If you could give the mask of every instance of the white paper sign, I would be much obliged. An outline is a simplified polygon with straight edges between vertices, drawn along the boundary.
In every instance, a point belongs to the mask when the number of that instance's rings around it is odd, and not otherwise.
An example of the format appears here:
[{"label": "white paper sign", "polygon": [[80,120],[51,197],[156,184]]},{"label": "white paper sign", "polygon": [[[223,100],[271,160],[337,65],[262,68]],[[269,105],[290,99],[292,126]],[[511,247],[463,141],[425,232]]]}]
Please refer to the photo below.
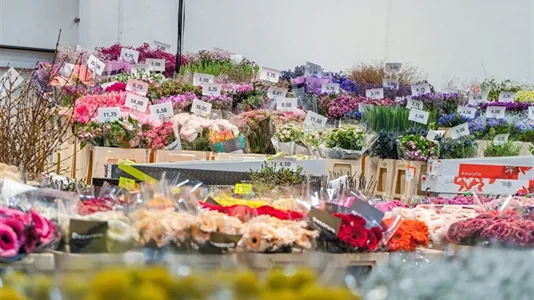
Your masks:
[{"label": "white paper sign", "polygon": [[211,114],[212,104],[201,100],[197,99],[193,101],[191,108],[191,112],[201,117],[207,117]]},{"label": "white paper sign", "polygon": [[488,106],[486,109],[486,118],[498,118],[500,119],[505,117],[505,113],[506,109],[505,107],[497,106]]},{"label": "white paper sign", "polygon": [[295,171],[297,170],[297,166],[296,159],[288,158],[275,158],[277,159],[273,159],[273,161],[275,165],[275,171],[279,171],[283,169],[292,170],[290,171]]},{"label": "white paper sign", "polygon": [[384,89],[382,88],[378,88],[376,89],[367,89],[366,92],[366,96],[367,98],[376,99],[384,99]]},{"label": "white paper sign", "polygon": [[126,87],[126,91],[133,92],[140,95],[146,96],[148,92],[148,88],[149,84],[145,82],[139,80],[131,79],[132,78],[128,79]]},{"label": "white paper sign", "polygon": [[414,96],[427,93],[430,93],[430,86],[428,83],[424,83],[422,84],[412,85],[411,88],[411,94]]},{"label": "white paper sign", "polygon": [[210,83],[206,83],[202,85],[202,95],[207,96],[220,96],[221,94],[222,84]]},{"label": "white paper sign", "polygon": [[476,108],[472,107],[464,106],[458,106],[457,111],[460,115],[462,115],[466,116],[470,118],[474,118],[476,114]]},{"label": "white paper sign", "polygon": [[326,125],[327,119],[327,118],[321,115],[311,111],[308,111],[305,119],[304,122],[305,125],[314,129],[321,129]]},{"label": "white paper sign", "polygon": [[428,123],[429,113],[421,110],[415,109],[411,109],[409,115],[408,119],[411,121],[418,122],[416,123],[426,124]]},{"label": "white paper sign", "polygon": [[259,79],[275,83],[278,83],[280,75],[280,71],[274,69],[266,68],[262,67],[260,71]]},{"label": "white paper sign", "polygon": [[133,74],[146,74],[146,75],[150,74],[150,68],[148,64],[136,64],[130,66],[130,73]]},{"label": "white paper sign", "polygon": [[270,87],[267,92],[268,97],[271,99],[281,98],[285,98],[287,95],[288,90],[287,88],[271,87]]},{"label": "white paper sign", "polygon": [[171,47],[171,45],[169,44],[164,43],[156,40],[154,40],[153,45],[155,49],[163,51],[168,51]]},{"label": "white paper sign", "polygon": [[402,64],[400,63],[385,63],[385,67],[386,71],[391,72],[397,72],[401,70]]},{"label": "white paper sign", "polygon": [[149,70],[149,71],[162,72],[166,71],[165,70],[165,66],[166,62],[165,59],[153,59],[147,58],[146,61],[147,66],[148,64]]},{"label": "white paper sign", "polygon": [[280,111],[292,111],[298,108],[297,103],[297,98],[280,98],[276,99],[276,109]]},{"label": "white paper sign", "polygon": [[98,122],[102,123],[106,123],[116,121],[120,119],[121,117],[121,112],[120,107],[107,107],[105,108],[98,108],[97,117]]},{"label": "white paper sign", "polygon": [[339,84],[337,83],[324,83],[322,86],[321,93],[334,94],[338,94],[339,92]]},{"label": "white paper sign", "polygon": [[137,64],[139,59],[139,52],[135,50],[122,47],[124,48],[121,49],[120,58],[123,60],[128,62],[132,64]]},{"label": "white paper sign", "polygon": [[405,180],[406,182],[410,182],[414,179],[415,175],[415,170],[413,166],[408,165],[408,168],[406,170]]},{"label": "white paper sign", "polygon": [[410,109],[414,109],[423,110],[424,106],[422,101],[412,99],[408,98],[410,99],[407,99],[407,103],[406,108]]},{"label": "white paper sign", "polygon": [[193,85],[198,86],[207,83],[214,83],[214,75],[199,73],[194,73],[193,80]]},{"label": "white paper sign", "polygon": [[127,93],[126,99],[125,102],[125,106],[132,109],[137,110],[141,112],[146,112],[147,107],[149,102],[148,98],[132,93]]},{"label": "white paper sign", "polygon": [[493,142],[496,145],[500,145],[504,144],[508,142],[509,134],[498,134],[494,137]]},{"label": "white paper sign", "polygon": [[159,120],[164,121],[173,117],[174,115],[173,107],[171,102],[166,102],[164,103],[163,103],[152,105],[149,108],[151,114],[151,118],[155,120]]},{"label": "white paper sign", "polygon": [[231,61],[235,63],[236,64],[238,64],[242,62],[243,60],[243,56],[241,55],[231,55],[230,57]]},{"label": "white paper sign", "polygon": [[24,79],[12,66],[5,74],[0,77],[0,98],[7,96],[8,92],[12,92],[16,87],[23,83]]},{"label": "white paper sign", "polygon": [[322,67],[319,65],[309,62],[307,62],[305,67],[305,71],[304,76],[306,77],[315,76],[321,78],[322,76]]},{"label": "white paper sign", "polygon": [[87,65],[90,70],[94,73],[98,75],[102,75],[103,72],[105,67],[105,63],[101,61],[93,55],[91,54],[87,62]]},{"label": "white paper sign", "polygon": [[392,79],[383,79],[383,87],[386,88],[398,89],[398,80]]},{"label": "white paper sign", "polygon": [[463,136],[467,136],[470,134],[469,131],[468,122],[461,124],[454,127],[450,128],[450,134],[452,139],[457,139]]},{"label": "white paper sign", "polygon": [[431,130],[429,130],[426,136],[426,139],[432,141],[436,141],[436,137],[437,138],[441,136],[442,137],[445,133],[445,131]]},{"label": "white paper sign", "polygon": [[528,111],[528,115],[531,120],[534,120],[534,106],[529,106]]},{"label": "white paper sign", "polygon": [[473,105],[477,105],[486,101],[485,97],[481,94],[469,94],[469,100],[468,104]]},{"label": "white paper sign", "polygon": [[498,101],[501,102],[512,102],[514,101],[514,97],[515,93],[513,92],[500,92]]}]

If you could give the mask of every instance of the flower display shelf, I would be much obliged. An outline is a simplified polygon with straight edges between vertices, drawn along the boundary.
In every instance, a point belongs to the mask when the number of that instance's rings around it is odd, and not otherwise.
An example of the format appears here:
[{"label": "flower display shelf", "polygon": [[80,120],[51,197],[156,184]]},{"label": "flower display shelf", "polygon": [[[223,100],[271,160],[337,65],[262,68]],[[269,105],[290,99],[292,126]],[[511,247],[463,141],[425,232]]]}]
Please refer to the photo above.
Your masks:
[{"label": "flower display shelf", "polygon": [[64,252],[54,251],[53,254],[55,262],[55,270],[81,272],[85,272],[109,265],[122,265],[126,264],[131,265],[143,265],[145,261],[145,257],[142,252],[128,252],[121,254],[108,254],[106,253],[84,254],[66,253]]},{"label": "flower display shelf", "polygon": [[396,164],[394,177],[392,198],[400,200],[408,204],[412,200],[414,196],[423,196],[427,193],[421,190],[421,178],[426,173],[427,163],[419,161],[403,161],[399,160]]},{"label": "flower display shelf", "polygon": [[210,160],[262,160],[262,161],[266,159],[268,155],[261,154],[229,153],[218,153],[212,152],[210,156]]},{"label": "flower display shelf", "polygon": [[379,196],[383,198],[389,198],[393,195],[393,191],[395,176],[395,171],[397,160],[387,159],[380,159],[377,164],[376,177],[377,183],[374,194],[375,196]]},{"label": "flower display shelf", "polygon": [[208,160],[211,152],[197,151],[184,151],[162,150],[151,150],[149,162],[154,163],[180,162],[185,161],[204,160]]},{"label": "flower display shelf", "polygon": [[35,272],[53,272],[55,269],[55,265],[54,254],[50,253],[34,253],[25,257],[21,260],[16,262],[10,263],[0,264],[0,269],[8,267],[12,267],[19,270],[23,270]]},{"label": "flower display shelf", "polygon": [[94,147],[90,155],[90,168],[87,175],[88,183],[91,183],[93,177],[98,178],[107,178],[106,174],[108,171],[108,165],[117,164],[119,160],[123,159],[130,160],[137,163],[148,163],[148,149],[133,149],[121,148],[99,147]]}]

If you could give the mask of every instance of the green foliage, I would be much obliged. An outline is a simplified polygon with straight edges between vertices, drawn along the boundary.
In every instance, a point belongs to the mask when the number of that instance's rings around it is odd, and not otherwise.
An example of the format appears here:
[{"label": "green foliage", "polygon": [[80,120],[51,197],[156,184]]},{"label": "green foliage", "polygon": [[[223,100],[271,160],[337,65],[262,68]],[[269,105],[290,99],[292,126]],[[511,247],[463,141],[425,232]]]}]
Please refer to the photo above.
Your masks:
[{"label": "green foliage", "polygon": [[430,112],[428,122],[429,126],[408,120],[409,114],[410,111],[404,107],[394,106],[396,107],[382,106],[374,106],[362,112],[362,122],[375,132],[381,131],[401,133],[411,128],[422,129],[434,128],[434,124],[436,123],[436,115],[434,112]]},{"label": "green foliage", "polygon": [[495,144],[492,142],[488,142],[488,144],[486,149],[484,153],[485,157],[491,157],[514,156],[518,156],[520,152],[521,146],[522,145],[517,145],[512,141],[508,141],[508,142],[501,144]]},{"label": "green foliage", "polygon": [[273,187],[280,186],[297,185],[302,183],[304,179],[301,175],[303,168],[300,166],[298,166],[296,171],[292,171],[288,169],[284,168],[276,171],[274,162],[267,162],[263,164],[261,170],[257,171],[250,170],[249,173],[251,180],[256,184],[263,184],[268,185]]}]

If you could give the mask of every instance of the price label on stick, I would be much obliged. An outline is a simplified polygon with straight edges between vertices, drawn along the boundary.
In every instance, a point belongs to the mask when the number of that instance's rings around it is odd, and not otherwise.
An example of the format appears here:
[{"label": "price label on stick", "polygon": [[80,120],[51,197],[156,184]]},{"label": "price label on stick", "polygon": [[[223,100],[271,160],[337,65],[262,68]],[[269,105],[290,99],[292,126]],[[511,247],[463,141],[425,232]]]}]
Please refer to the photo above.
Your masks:
[{"label": "price label on stick", "polygon": [[436,142],[436,140],[438,137],[442,137],[445,133],[445,131],[441,131],[429,130],[427,134],[426,139],[432,141]]},{"label": "price label on stick", "polygon": [[199,73],[194,73],[193,80],[193,85],[197,86],[202,85],[208,83],[214,83],[214,75]]},{"label": "price label on stick", "polygon": [[460,115],[462,115],[466,116],[470,118],[474,118],[476,114],[476,108],[472,107],[464,106],[458,106],[457,111]]},{"label": "price label on stick", "polygon": [[129,78],[131,79],[128,79],[126,87],[126,91],[132,92],[141,95],[146,96],[148,91],[148,88],[149,84],[145,82],[133,79]]},{"label": "price label on stick", "polygon": [[528,115],[531,120],[534,120],[534,106],[529,106],[528,111]]},{"label": "price label on stick", "polygon": [[119,120],[121,116],[121,112],[120,107],[107,107],[105,108],[98,108],[98,113],[97,118],[98,122],[103,123],[107,123]]},{"label": "price label on stick", "polygon": [[477,105],[481,103],[485,102],[485,97],[481,94],[469,94],[469,100],[468,104],[473,105]]},{"label": "price label on stick", "polygon": [[509,134],[498,134],[494,137],[493,142],[496,145],[500,145],[504,144],[508,142]]},{"label": "price label on stick", "polygon": [[157,50],[165,51],[169,51],[171,47],[171,45],[166,43],[161,42],[156,40],[154,40],[153,45]]},{"label": "price label on stick", "polygon": [[131,65],[130,68],[130,73],[133,74],[138,74],[142,75],[144,74],[148,75],[150,72],[150,68],[148,64],[138,64],[134,65]]},{"label": "price label on stick", "polygon": [[292,171],[297,171],[297,166],[296,159],[288,158],[277,158],[279,159],[274,159],[273,161],[275,164],[275,171],[281,171],[279,170],[286,169]]},{"label": "price label on stick", "polygon": [[338,94],[339,92],[339,84],[337,83],[326,83],[322,85],[321,93],[333,94]]},{"label": "price label on stick", "polygon": [[165,59],[153,59],[147,58],[146,61],[147,66],[148,64],[149,70],[149,71],[162,72],[166,71],[165,70],[165,66],[166,62]]},{"label": "price label on stick", "polygon": [[120,57],[123,60],[128,62],[132,64],[137,64],[139,59],[139,52],[135,50],[131,49],[128,49],[123,47],[121,50]]},{"label": "price label on stick", "polygon": [[202,85],[202,94],[205,96],[220,96],[221,94],[222,84],[211,83],[207,83]]},{"label": "price label on stick", "polygon": [[422,101],[411,99],[407,99],[407,103],[406,108],[410,109],[414,109],[423,110],[424,106]]},{"label": "price label on stick", "polygon": [[398,80],[392,79],[383,79],[383,87],[386,88],[398,89]]},{"label": "price label on stick", "polygon": [[469,131],[468,122],[461,124],[454,127],[450,128],[450,134],[452,139],[457,139],[463,136],[466,136],[470,134]]},{"label": "price label on stick", "polygon": [[276,100],[277,110],[282,111],[292,111],[296,109],[297,109],[297,98],[281,98]]},{"label": "price label on stick", "polygon": [[128,93],[126,97],[125,104],[126,107],[142,112],[146,112],[146,111],[148,104],[148,98],[144,97],[143,96],[131,93]]},{"label": "price label on stick", "polygon": [[384,99],[384,89],[382,88],[378,88],[376,89],[367,89],[366,92],[366,96],[367,98],[376,99]]},{"label": "price label on stick", "polygon": [[486,118],[504,118],[506,109],[505,107],[495,106],[488,106],[486,109]]},{"label": "price label on stick", "polygon": [[211,114],[212,104],[204,101],[198,100],[194,100],[191,107],[191,112],[201,117],[207,117]]},{"label": "price label on stick", "polygon": [[321,78],[322,76],[322,70],[323,70],[321,66],[310,62],[307,62],[305,68],[305,72],[304,76],[306,77],[315,76]]},{"label": "price label on stick", "polygon": [[105,63],[101,61],[93,55],[90,55],[89,60],[88,58],[87,64],[88,68],[94,73],[98,75],[102,75],[103,72],[105,67]]},{"label": "price label on stick", "polygon": [[514,101],[514,97],[515,93],[511,92],[500,92],[498,101],[501,102],[512,102]]},{"label": "price label on stick", "polygon": [[428,123],[429,113],[421,110],[415,109],[411,109],[409,115],[408,119],[411,121],[427,125],[426,124]]},{"label": "price label on stick", "polygon": [[271,87],[270,87],[267,92],[268,97],[271,99],[281,98],[285,98],[287,94],[288,90],[287,88]]},{"label": "price label on stick", "polygon": [[275,83],[278,83],[280,74],[280,71],[274,69],[266,68],[262,67],[260,71],[259,78],[261,80],[267,81]]},{"label": "price label on stick", "polygon": [[411,88],[411,94],[414,96],[422,94],[430,93],[430,85],[426,83],[424,83],[422,84],[412,85]]},{"label": "price label on stick", "polygon": [[385,63],[385,67],[386,71],[391,72],[397,72],[401,70],[402,64],[400,63]]},{"label": "price label on stick", "polygon": [[151,105],[149,108],[151,115],[152,119],[164,121],[173,117],[174,115],[173,107],[171,102],[167,102],[159,104]]},{"label": "price label on stick", "polygon": [[326,125],[327,119],[327,118],[321,115],[311,111],[308,111],[305,118],[304,123],[305,125],[314,129],[321,129]]}]

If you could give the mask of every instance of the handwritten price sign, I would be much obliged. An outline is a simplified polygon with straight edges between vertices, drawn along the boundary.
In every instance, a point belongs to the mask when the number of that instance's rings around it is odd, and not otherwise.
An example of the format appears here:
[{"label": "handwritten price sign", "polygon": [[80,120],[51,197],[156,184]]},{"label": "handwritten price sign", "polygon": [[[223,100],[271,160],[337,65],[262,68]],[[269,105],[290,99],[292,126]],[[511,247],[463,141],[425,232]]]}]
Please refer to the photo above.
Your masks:
[{"label": "handwritten price sign", "polygon": [[216,97],[221,95],[222,84],[211,83],[207,83],[202,85],[202,94],[205,96],[212,96]]},{"label": "handwritten price sign", "polygon": [[386,88],[398,89],[398,80],[392,79],[383,79],[383,87]]},{"label": "handwritten price sign", "polygon": [[420,101],[412,99],[407,99],[407,103],[406,108],[410,109],[414,109],[423,110],[424,106],[422,101]]},{"label": "handwritten price sign", "polygon": [[534,106],[530,106],[528,109],[528,115],[531,120],[534,120]]},{"label": "handwritten price sign", "polygon": [[214,75],[199,73],[194,73],[193,80],[193,85],[198,86],[208,83],[214,83]]},{"label": "handwritten price sign", "polygon": [[153,59],[147,58],[146,61],[147,66],[148,64],[149,70],[149,71],[160,72],[164,72],[165,70],[165,66],[166,62],[165,59]]},{"label": "handwritten price sign", "polygon": [[486,109],[486,117],[489,118],[504,118],[506,109],[505,107],[489,106]]},{"label": "handwritten price sign", "polygon": [[467,102],[471,105],[478,105],[481,103],[485,102],[486,99],[485,98],[482,94],[469,94],[469,102]]},{"label": "handwritten price sign", "polygon": [[173,107],[171,102],[167,102],[159,104],[151,105],[149,108],[151,114],[151,118],[154,120],[159,120],[164,121],[173,117],[174,115]]},{"label": "handwritten price sign", "polygon": [[321,115],[311,111],[308,111],[306,117],[304,121],[304,124],[309,127],[315,129],[321,129],[326,125],[327,119],[327,118]]},{"label": "handwritten price sign", "polygon": [[166,43],[161,42],[156,40],[154,40],[153,44],[155,49],[163,51],[168,51],[171,47],[171,45]]},{"label": "handwritten price sign", "polygon": [[204,101],[198,100],[194,100],[191,107],[191,112],[201,117],[207,117],[211,114],[212,104]]},{"label": "handwritten price sign", "polygon": [[125,104],[126,107],[142,112],[146,112],[146,111],[148,104],[148,98],[136,94],[130,93],[128,93],[126,97]]},{"label": "handwritten price sign", "polygon": [[339,92],[339,84],[337,83],[326,83],[322,85],[321,93],[333,94],[338,94]]},{"label": "handwritten price sign", "polygon": [[128,79],[126,87],[126,91],[132,92],[141,95],[146,96],[148,91],[148,88],[149,84],[145,82],[133,79],[129,78],[131,79]]},{"label": "handwritten price sign", "polygon": [[476,108],[472,107],[464,106],[458,106],[457,111],[460,114],[466,116],[470,118],[474,118],[476,114]]},{"label": "handwritten price sign", "polygon": [[514,97],[515,93],[511,92],[500,92],[498,101],[501,102],[512,102],[514,101]]},{"label": "handwritten price sign", "polygon": [[280,171],[284,169],[292,171],[297,171],[297,166],[296,159],[284,158],[280,158],[278,159],[274,159],[273,161],[275,164],[275,169],[276,171]]},{"label": "handwritten price sign", "polygon": [[266,68],[262,67],[260,71],[259,79],[262,80],[275,83],[278,83],[280,75],[280,71],[274,69]]},{"label": "handwritten price sign", "polygon": [[137,64],[139,59],[139,52],[135,50],[131,49],[128,49],[123,47],[121,50],[120,57],[123,60],[128,62],[132,64]]},{"label": "handwritten price sign", "polygon": [[93,55],[90,55],[89,60],[88,58],[87,64],[88,68],[94,73],[98,75],[102,75],[103,72],[105,67],[105,63],[101,61]]},{"label": "handwritten price sign", "polygon": [[322,70],[323,70],[321,66],[310,62],[307,62],[305,68],[305,72],[304,76],[306,77],[315,76],[320,78],[321,76],[322,78]]},{"label": "handwritten price sign", "polygon": [[442,137],[445,133],[445,131],[441,131],[429,130],[427,134],[426,139],[432,141],[436,141],[437,138]]},{"label": "handwritten price sign", "polygon": [[282,111],[292,111],[296,109],[297,109],[297,98],[282,98],[276,100],[277,108],[277,110]]},{"label": "handwritten price sign", "polygon": [[509,134],[497,134],[494,138],[493,143],[496,145],[500,145],[504,144],[508,142]]},{"label": "handwritten price sign", "polygon": [[450,127],[451,133],[450,132],[452,140],[453,139],[457,139],[463,136],[466,136],[470,134],[469,131],[468,122],[461,124],[451,128]]},{"label": "handwritten price sign", "polygon": [[397,72],[401,70],[402,64],[400,63],[385,63],[385,68],[387,72]]},{"label": "handwritten price sign", "polygon": [[408,119],[415,122],[426,125],[428,123],[429,113],[421,110],[415,109],[411,109],[409,115]]},{"label": "handwritten price sign", "polygon": [[271,99],[281,98],[285,98],[287,94],[288,90],[287,88],[270,87],[267,92],[268,97]]},{"label": "handwritten price sign", "polygon": [[430,93],[430,85],[426,83],[422,84],[412,85],[411,88],[411,92],[413,96],[424,94],[426,93]]},{"label": "handwritten price sign", "polygon": [[98,108],[98,112],[97,119],[100,123],[107,123],[119,120],[121,116],[121,114],[120,107],[109,107],[105,108]]},{"label": "handwritten price sign", "polygon": [[384,89],[382,88],[378,88],[376,89],[370,89],[366,90],[366,96],[367,98],[376,99],[384,99]]}]

